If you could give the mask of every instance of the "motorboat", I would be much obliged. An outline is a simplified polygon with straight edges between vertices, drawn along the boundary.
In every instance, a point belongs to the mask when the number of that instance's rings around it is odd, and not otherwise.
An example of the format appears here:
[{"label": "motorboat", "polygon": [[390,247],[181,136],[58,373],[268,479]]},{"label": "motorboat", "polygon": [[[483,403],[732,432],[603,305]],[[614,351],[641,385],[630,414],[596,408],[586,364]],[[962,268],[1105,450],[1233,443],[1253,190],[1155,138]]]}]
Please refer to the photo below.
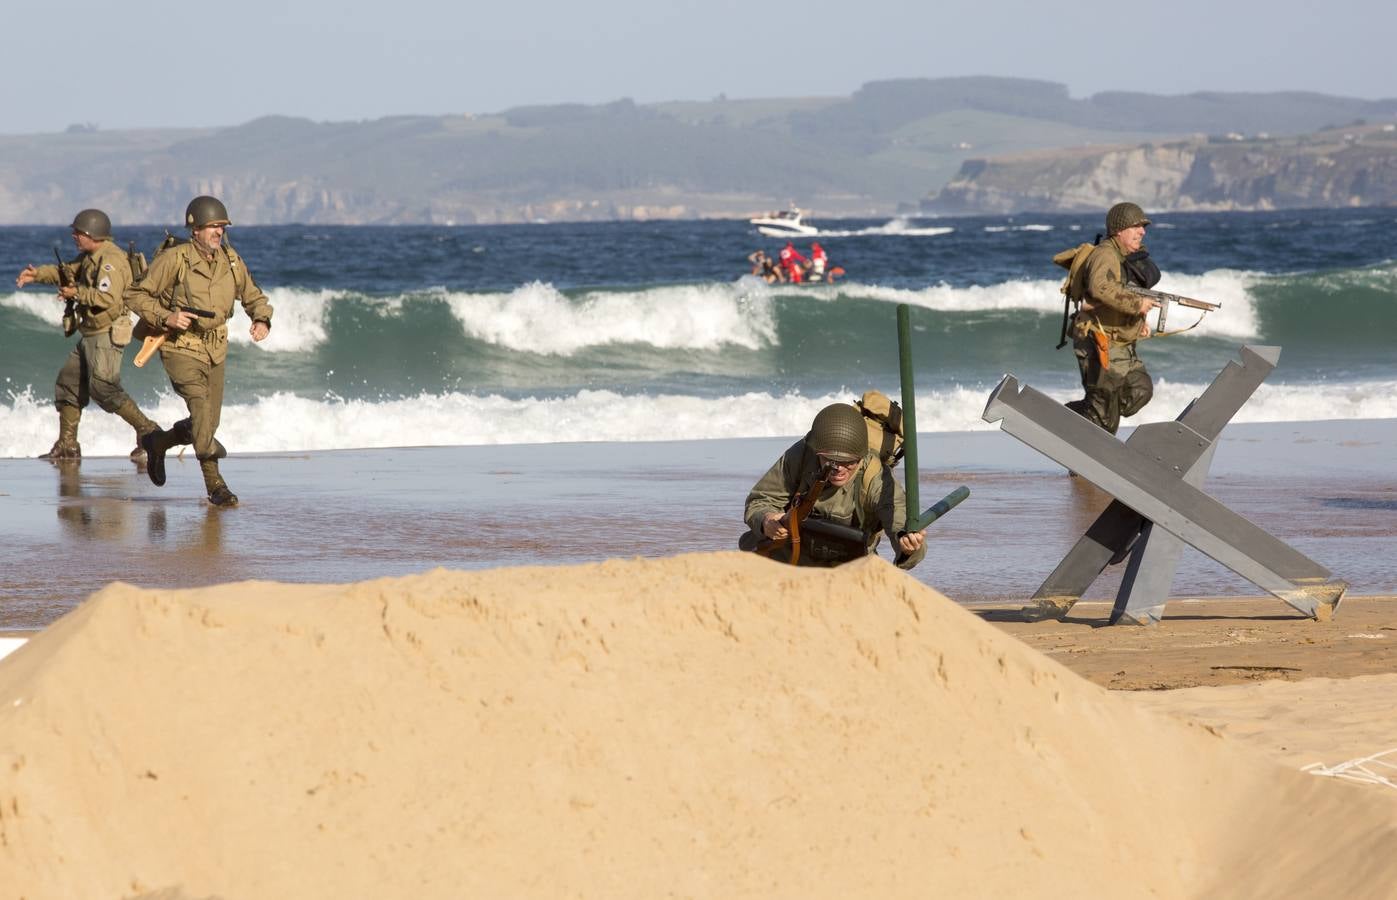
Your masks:
[{"label": "motorboat", "polygon": [[749,220],[750,224],[754,225],[761,234],[773,237],[809,236],[818,234],[818,228],[802,221],[802,210],[793,207],[789,210],[772,212]]}]

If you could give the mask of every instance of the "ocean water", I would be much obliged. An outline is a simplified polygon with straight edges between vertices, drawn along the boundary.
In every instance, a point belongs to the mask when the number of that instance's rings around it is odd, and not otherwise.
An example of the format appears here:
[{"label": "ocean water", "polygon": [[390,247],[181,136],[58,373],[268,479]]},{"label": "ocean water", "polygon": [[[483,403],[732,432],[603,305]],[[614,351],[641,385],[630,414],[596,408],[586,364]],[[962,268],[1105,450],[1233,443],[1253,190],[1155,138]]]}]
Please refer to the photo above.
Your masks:
[{"label": "ocean water", "polygon": [[[748,252],[781,246],[740,220],[442,227],[234,227],[229,234],[277,310],[271,337],[254,346],[241,312],[235,318],[221,440],[234,452],[776,436],[800,434],[821,405],[875,388],[898,395],[895,305],[912,305],[919,428],[926,433],[989,429],[979,418],[987,395],[1006,371],[1064,401],[1080,393],[1070,349],[1056,350],[1062,306],[1052,254],[1096,236],[1098,216],[1036,215],[1016,217],[820,221],[819,241],[848,276],[835,285],[769,286],[746,275]],[[1245,343],[1280,345],[1280,366],[1236,418],[1248,422],[1397,418],[1397,266],[1391,249],[1397,209],[1158,215],[1146,242],[1165,276],[1158,288],[1224,304],[1187,334],[1146,342],[1140,348],[1156,380],[1156,398],[1131,424],[1174,418]],[[47,287],[11,288],[0,290],[0,457],[33,457],[53,441],[52,381],[73,340],[61,337],[59,304]],[[65,227],[0,227],[0,270],[7,279],[28,263],[51,262],[54,245],[73,255]],[[126,389],[163,425],[185,415],[157,362],[137,371],[127,354]],[[92,406],[82,422],[85,455],[119,455],[131,448],[129,428]],[[163,229],[117,226],[117,237],[151,253]],[[1197,313],[1176,309],[1170,327],[1189,325]]]}]

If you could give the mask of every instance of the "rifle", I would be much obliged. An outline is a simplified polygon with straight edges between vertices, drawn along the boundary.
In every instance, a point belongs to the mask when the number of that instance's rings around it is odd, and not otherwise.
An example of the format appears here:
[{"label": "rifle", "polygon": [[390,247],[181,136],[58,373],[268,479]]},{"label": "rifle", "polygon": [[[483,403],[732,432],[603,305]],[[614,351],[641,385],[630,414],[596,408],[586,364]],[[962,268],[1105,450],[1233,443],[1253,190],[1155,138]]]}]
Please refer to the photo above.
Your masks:
[{"label": "rifle", "polygon": [[806,520],[827,484],[827,472],[822,470],[816,481],[806,493],[795,495],[787,509],[787,520],[788,537],[777,540],[765,540],[758,544],[755,550],[758,554],[769,558],[774,552],[784,546],[790,546],[790,564],[794,565],[798,564],[801,540],[801,525]]},{"label": "rifle", "polygon": [[146,272],[148,267],[145,256],[142,252],[138,251],[134,241],[130,241],[127,248],[128,262],[132,271],[132,283],[139,282]]},{"label": "rifle", "polygon": [[[796,495],[789,507],[788,529],[790,537],[778,540],[763,539],[753,547],[743,547],[768,558],[777,550],[789,544],[791,548],[791,564],[798,564],[801,532],[816,536],[832,543],[846,545],[849,550],[859,553],[867,553],[867,536],[859,529],[822,519],[808,519],[809,514],[824,488],[824,481],[817,482],[806,495]],[[969,489],[962,485],[924,512],[920,524],[923,529],[944,515],[969,496]]]},{"label": "rifle", "polygon": [[[78,328],[78,319],[75,308],[76,296],[69,298],[65,298],[65,305],[62,321],[65,337],[70,337]],[[57,264],[58,277],[60,288],[76,287],[74,278],[68,271],[57,247],[54,247],[54,253]]]},{"label": "rifle", "polygon": [[[143,367],[150,358],[167,340],[174,331],[169,329],[151,335],[150,328],[142,319],[137,325],[137,329],[143,338],[143,344],[132,363],[137,367]],[[174,311],[181,311],[202,318],[215,318],[215,313],[208,311],[186,306],[177,306]]]},{"label": "rifle", "polygon": [[[1214,303],[1128,284],[1124,288],[1134,294],[1159,301],[1159,315],[1154,335],[1159,337],[1186,332],[1201,323],[1203,317],[1209,312],[1220,309],[1220,303]],[[1171,303],[1202,311],[1200,318],[1187,328],[1170,332],[1165,330],[1168,308]]]}]

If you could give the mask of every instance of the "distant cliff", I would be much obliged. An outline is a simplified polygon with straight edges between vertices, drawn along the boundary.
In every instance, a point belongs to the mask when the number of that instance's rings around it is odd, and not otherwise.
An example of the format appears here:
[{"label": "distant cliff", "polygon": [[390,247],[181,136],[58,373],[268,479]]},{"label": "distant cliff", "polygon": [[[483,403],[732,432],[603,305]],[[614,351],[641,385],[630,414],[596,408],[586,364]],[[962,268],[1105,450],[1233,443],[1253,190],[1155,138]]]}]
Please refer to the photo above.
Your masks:
[{"label": "distant cliff", "polygon": [[1397,127],[1390,124],[1356,126],[1285,138],[1244,138],[1240,135],[1135,146],[1090,147],[967,160],[957,175],[923,204],[926,210],[939,213],[1008,213],[1038,211],[1098,211],[1122,199],[1134,200],[1150,210],[1240,210],[1397,205]]},{"label": "distant cliff", "polygon": [[[956,176],[956,188],[945,195],[945,207],[980,211],[1029,206],[1091,206],[1122,184],[1166,199],[1198,180],[1197,205],[1227,207],[1234,192],[1203,184],[1208,171],[1223,180],[1238,148],[1178,143],[1189,134],[1258,133],[1293,135],[1356,119],[1397,122],[1397,100],[1367,100],[1306,93],[1151,95],[1106,92],[1076,99],[1060,84],[1018,78],[894,79],[867,84],[848,97],[780,98],[638,104],[628,100],[593,106],[574,104],[526,107],[479,115],[397,116],[368,121],[326,122],[275,116],[221,128],[109,132],[85,123],[60,134],[0,135],[0,224],[65,223],[83,207],[102,207],[119,223],[177,224],[191,195],[213,193],[226,201],[236,223],[250,224],[492,223],[573,220],[740,217],[795,202],[816,218],[915,212],[919,200]],[[1103,160],[1101,150],[1054,153],[1043,177],[1025,177],[1022,162],[1003,168],[1009,155],[1072,147],[1136,147]],[[1258,182],[1255,197],[1271,197],[1275,191]],[[1348,202],[1336,185],[1332,202]]]}]

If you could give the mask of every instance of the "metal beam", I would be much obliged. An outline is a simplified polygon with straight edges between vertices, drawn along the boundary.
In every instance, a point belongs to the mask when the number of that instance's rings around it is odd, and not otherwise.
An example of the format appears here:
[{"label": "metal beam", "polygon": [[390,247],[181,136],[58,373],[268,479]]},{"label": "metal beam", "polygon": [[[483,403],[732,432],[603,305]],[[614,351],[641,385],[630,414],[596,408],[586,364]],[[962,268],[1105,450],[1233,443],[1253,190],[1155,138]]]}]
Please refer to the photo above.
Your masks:
[{"label": "metal beam", "polygon": [[[1323,620],[1329,617],[1347,586],[1323,567],[1207,495],[1183,477],[1209,452],[1216,434],[1275,363],[1277,350],[1266,354],[1245,347],[1243,366],[1229,365],[1214,383],[1224,388],[1199,398],[1176,422],[1142,427],[1139,445],[1127,445],[1049,397],[1007,375],[990,396],[983,417],[988,422],[1002,421],[1002,429],[1102,488],[1138,516],[1206,554],[1306,614]],[[1136,522],[1118,509],[1092,555],[1093,564],[1123,531],[1127,535]],[[1152,556],[1167,562],[1167,545],[1158,545]],[[1156,595],[1161,574],[1151,574],[1152,586],[1143,590]],[[1085,565],[1072,571],[1079,580],[1085,573]],[[1141,565],[1148,560],[1142,550]]]},{"label": "metal beam", "polygon": [[[1162,423],[1137,427],[1125,444],[1141,453],[1157,455],[1162,462],[1167,452],[1170,465],[1189,473],[1207,451],[1198,441],[1212,443],[1278,363],[1281,347],[1242,347],[1240,363],[1230,360],[1201,396],[1191,403],[1178,419],[1178,423],[1191,430],[1199,440],[1182,440],[1184,432],[1170,432],[1170,424]],[[1109,564],[1122,558],[1146,527],[1146,519],[1117,500],[1113,500],[1044,582],[1032,598],[1046,609],[1062,613],[1078,600]],[[1205,462],[1198,480],[1189,482],[1201,489],[1208,466]]]}]

